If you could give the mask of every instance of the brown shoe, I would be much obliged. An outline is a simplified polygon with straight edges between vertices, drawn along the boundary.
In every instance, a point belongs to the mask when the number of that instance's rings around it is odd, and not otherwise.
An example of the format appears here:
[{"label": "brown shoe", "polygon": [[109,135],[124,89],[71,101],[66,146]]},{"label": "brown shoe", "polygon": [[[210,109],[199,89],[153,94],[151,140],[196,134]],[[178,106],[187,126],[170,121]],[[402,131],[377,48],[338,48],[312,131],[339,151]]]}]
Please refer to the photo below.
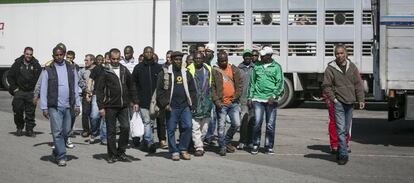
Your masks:
[{"label": "brown shoe", "polygon": [[160,143],[160,148],[163,149],[168,149],[168,146],[165,140],[161,140]]},{"label": "brown shoe", "polygon": [[226,149],[228,153],[234,153],[236,151],[236,147],[235,147],[231,144],[230,143],[226,145]]},{"label": "brown shoe", "polygon": [[183,159],[186,160],[190,160],[191,159],[191,155],[186,151],[182,151],[181,154]]},{"label": "brown shoe", "polygon": [[179,154],[177,153],[172,155],[172,160],[175,161],[179,161],[180,159]]}]

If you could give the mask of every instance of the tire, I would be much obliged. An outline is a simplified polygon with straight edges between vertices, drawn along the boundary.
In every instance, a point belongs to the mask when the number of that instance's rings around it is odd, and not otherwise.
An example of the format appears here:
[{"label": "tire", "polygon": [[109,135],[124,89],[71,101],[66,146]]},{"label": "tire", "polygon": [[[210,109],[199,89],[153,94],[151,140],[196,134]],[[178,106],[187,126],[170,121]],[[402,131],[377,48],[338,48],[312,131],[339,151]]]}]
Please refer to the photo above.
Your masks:
[{"label": "tire", "polygon": [[294,103],[295,99],[294,98],[294,90],[293,85],[290,79],[286,77],[284,77],[284,91],[283,91],[281,96],[278,101],[278,107],[281,108],[286,108],[290,106]]},{"label": "tire", "polygon": [[2,79],[2,84],[5,89],[8,90],[10,85],[8,81],[7,80],[7,75],[9,71],[8,69],[7,71],[3,72]]}]

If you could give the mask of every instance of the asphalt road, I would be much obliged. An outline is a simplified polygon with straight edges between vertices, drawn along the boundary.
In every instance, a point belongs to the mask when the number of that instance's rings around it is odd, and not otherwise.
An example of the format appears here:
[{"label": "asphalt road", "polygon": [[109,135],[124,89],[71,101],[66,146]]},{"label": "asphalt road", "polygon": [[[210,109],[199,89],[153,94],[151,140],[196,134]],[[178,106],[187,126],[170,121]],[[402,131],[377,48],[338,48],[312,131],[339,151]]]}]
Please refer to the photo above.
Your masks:
[{"label": "asphalt road", "polygon": [[[51,182],[169,182],[267,182],[414,182],[414,121],[391,123],[387,122],[383,104],[368,104],[368,110],[355,111],[352,132],[350,162],[344,166],[337,165],[334,156],[329,154],[328,125],[327,111],[321,103],[307,103],[294,109],[284,109],[278,110],[276,136],[275,155],[266,155],[262,153],[254,156],[245,151],[238,151],[225,157],[221,157],[213,151],[208,151],[204,157],[194,157],[189,161],[172,162],[167,150],[158,150],[156,154],[150,155],[137,149],[128,149],[127,154],[133,156],[136,161],[129,163],[118,162],[114,164],[107,164],[105,160],[106,156],[106,147],[98,144],[89,145],[84,138],[77,136],[74,140],[76,148],[68,150],[68,166],[63,168],[59,167],[52,161],[50,144],[51,140],[49,122],[37,112],[37,125],[35,130],[38,135],[34,138],[14,136],[15,127],[11,107],[11,98],[6,91],[0,91],[0,179],[1,183]],[[79,117],[74,127],[79,130],[81,126]],[[239,140],[237,134],[234,140]]]}]

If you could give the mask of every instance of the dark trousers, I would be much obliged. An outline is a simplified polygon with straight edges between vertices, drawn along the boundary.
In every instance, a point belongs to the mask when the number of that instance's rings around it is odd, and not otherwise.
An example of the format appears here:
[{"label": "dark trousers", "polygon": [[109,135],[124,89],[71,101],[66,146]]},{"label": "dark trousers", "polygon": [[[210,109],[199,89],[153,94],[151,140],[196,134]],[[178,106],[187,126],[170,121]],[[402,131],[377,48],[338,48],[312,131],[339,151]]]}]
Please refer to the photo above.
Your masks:
[{"label": "dark trousers", "polygon": [[159,114],[156,120],[157,124],[157,134],[159,141],[166,140],[166,114],[165,110],[160,110]]},{"label": "dark trousers", "polygon": [[252,143],[252,138],[254,123],[255,118],[252,110],[248,110],[248,112],[242,112],[241,117],[241,121],[240,134],[240,138],[239,142],[247,145],[251,143]]},{"label": "dark trousers", "polygon": [[[106,112],[105,116],[107,129],[107,146],[108,156],[111,158],[120,154],[125,153],[126,149],[128,145],[129,133],[130,129],[129,120],[128,107],[123,107],[125,108],[106,108]],[[118,142],[118,147],[117,149],[116,140],[116,122],[118,119],[120,126],[120,134]]]},{"label": "dark trousers", "polygon": [[85,97],[83,97],[82,100],[82,128],[84,132],[86,132],[90,133],[90,124],[91,104],[89,101],[88,103]]},{"label": "dark trousers", "polygon": [[17,91],[14,96],[13,99],[12,104],[14,115],[14,121],[16,125],[17,129],[23,129],[26,124],[26,131],[28,130],[32,130],[36,126],[35,121],[35,110],[36,106],[33,103],[33,92],[31,92]]}]

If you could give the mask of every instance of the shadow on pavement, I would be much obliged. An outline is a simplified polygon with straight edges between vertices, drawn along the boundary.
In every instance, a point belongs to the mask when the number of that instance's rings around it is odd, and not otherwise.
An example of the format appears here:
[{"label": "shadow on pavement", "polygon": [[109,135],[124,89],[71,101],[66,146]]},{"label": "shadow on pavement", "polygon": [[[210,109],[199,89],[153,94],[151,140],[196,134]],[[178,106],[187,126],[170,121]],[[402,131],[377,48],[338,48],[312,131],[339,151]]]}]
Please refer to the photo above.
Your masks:
[{"label": "shadow on pavement", "polygon": [[335,155],[327,154],[318,154],[310,153],[312,154],[308,154],[304,155],[305,158],[320,159],[332,162],[337,162],[336,159]]},{"label": "shadow on pavement", "polygon": [[157,152],[155,153],[147,154],[144,156],[149,157],[162,157],[166,159],[171,159],[171,154],[168,152]]},{"label": "shadow on pavement", "polygon": [[52,147],[53,146],[53,142],[41,142],[43,143],[39,143],[32,145],[35,147],[43,145],[49,145],[47,146]]},{"label": "shadow on pavement", "polygon": [[[107,153],[103,153],[99,154],[94,154],[92,157],[97,160],[103,160],[107,161],[108,156]],[[130,160],[135,161],[139,161],[142,159],[134,157],[130,155],[126,155]]]},{"label": "shadow on pavement", "polygon": [[398,121],[390,122],[386,119],[370,118],[354,118],[352,124],[352,134],[351,141],[357,142],[363,144],[369,144],[389,146],[389,145],[396,146],[414,147],[414,121]]},{"label": "shadow on pavement", "polygon": [[318,150],[322,152],[330,154],[330,146],[328,145],[311,145],[306,147],[309,149],[314,150]]},{"label": "shadow on pavement", "polygon": [[[55,157],[52,155],[45,155],[47,156],[43,156],[39,159],[43,161],[48,161],[53,163],[55,164],[56,162]],[[79,159],[77,156],[69,155],[66,156],[67,160],[68,161]]]},{"label": "shadow on pavement", "polygon": [[[37,135],[44,134],[44,132],[36,131],[34,131],[34,133],[37,137]],[[16,136],[16,132],[14,130],[13,132],[10,132],[8,133]],[[23,136],[25,136],[25,132],[24,130]]]}]

